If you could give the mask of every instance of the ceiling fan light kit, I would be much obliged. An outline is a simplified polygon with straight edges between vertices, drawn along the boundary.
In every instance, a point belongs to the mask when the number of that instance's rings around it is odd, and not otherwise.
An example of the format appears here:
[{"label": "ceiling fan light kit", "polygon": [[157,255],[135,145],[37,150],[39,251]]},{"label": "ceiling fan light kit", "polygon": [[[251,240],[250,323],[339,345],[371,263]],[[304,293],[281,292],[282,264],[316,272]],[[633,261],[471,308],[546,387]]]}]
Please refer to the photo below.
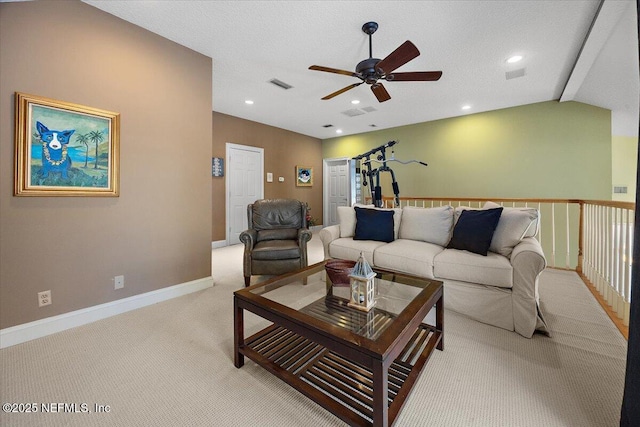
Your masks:
[{"label": "ceiling fan light kit", "polygon": [[328,100],[366,82],[380,103],[392,98],[379,80],[385,80],[389,82],[398,81],[438,81],[442,75],[442,71],[432,71],[392,73],[398,68],[420,55],[419,51],[413,43],[408,40],[383,59],[373,58],[372,47],[372,36],[378,28],[378,24],[374,22],[367,22],[362,27],[362,31],[369,36],[369,58],[362,61],[357,64],[354,72],[316,65],[312,65],[308,69],[345,75],[360,78],[361,82],[349,85],[322,98],[322,100]]}]

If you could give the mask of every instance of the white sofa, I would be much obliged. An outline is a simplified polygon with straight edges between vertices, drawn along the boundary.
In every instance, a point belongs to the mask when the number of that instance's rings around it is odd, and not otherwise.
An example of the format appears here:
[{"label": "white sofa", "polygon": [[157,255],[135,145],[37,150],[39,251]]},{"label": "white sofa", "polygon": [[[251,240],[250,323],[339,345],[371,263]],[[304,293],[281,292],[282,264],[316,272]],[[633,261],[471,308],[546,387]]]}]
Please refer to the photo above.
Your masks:
[{"label": "white sofa", "polygon": [[[378,208],[359,206],[338,208],[339,225],[328,226],[320,231],[319,235],[323,244],[325,260],[332,258],[356,260],[362,252],[369,263],[375,267],[443,281],[444,285],[444,303],[446,308],[482,322],[516,332],[529,339],[536,330],[549,333],[539,306],[538,287],[538,276],[547,265],[541,246],[535,237],[538,233],[539,212],[532,208],[502,208],[489,202],[482,209],[486,218],[489,209],[500,212],[496,228],[489,237],[491,243],[486,255],[448,247],[455,233],[457,242],[463,234],[463,227],[475,224],[469,220],[475,213],[466,213],[463,221],[457,222],[465,210],[481,211],[478,209],[446,206],[431,208],[407,207],[389,210],[394,213],[379,214],[386,217],[393,216],[393,230],[381,239],[393,241],[363,240],[363,227],[373,228],[362,215],[374,215],[370,210],[386,211]],[[356,208],[365,210],[358,211],[360,223],[356,219]]]}]

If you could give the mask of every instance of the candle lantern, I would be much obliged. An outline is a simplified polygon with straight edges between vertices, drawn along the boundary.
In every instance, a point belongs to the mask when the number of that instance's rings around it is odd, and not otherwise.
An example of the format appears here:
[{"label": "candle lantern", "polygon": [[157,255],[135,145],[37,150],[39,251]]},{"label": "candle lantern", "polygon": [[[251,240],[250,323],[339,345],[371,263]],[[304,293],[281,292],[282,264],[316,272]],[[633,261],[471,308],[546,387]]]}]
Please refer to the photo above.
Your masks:
[{"label": "candle lantern", "polygon": [[375,273],[364,257],[362,252],[349,277],[351,294],[348,305],[357,309],[365,311],[369,311],[375,303]]}]

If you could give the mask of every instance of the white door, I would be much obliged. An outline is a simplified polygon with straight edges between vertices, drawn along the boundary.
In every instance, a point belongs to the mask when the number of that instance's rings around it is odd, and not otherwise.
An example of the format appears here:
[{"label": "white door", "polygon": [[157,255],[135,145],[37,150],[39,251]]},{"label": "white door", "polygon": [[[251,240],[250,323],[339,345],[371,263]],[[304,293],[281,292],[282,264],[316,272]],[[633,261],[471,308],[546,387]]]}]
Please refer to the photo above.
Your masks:
[{"label": "white door", "polygon": [[324,183],[323,187],[325,212],[323,214],[323,226],[338,224],[337,209],[338,206],[349,206],[350,194],[350,167],[348,158],[343,158],[339,159],[326,159],[324,162]]},{"label": "white door", "polygon": [[226,187],[227,195],[226,200],[227,211],[226,215],[227,231],[227,245],[240,243],[239,237],[240,233],[248,228],[247,219],[247,206],[257,200],[263,198],[263,184],[264,150],[260,148],[226,143],[227,173]]}]

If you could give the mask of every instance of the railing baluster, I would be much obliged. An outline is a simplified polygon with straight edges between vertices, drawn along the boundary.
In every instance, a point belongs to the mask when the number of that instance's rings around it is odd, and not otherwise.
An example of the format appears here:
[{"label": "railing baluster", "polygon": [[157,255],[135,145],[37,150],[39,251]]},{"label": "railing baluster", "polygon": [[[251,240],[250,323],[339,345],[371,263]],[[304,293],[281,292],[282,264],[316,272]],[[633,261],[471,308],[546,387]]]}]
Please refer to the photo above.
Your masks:
[{"label": "railing baluster", "polygon": [[555,241],[555,203],[551,203],[551,229],[552,246],[551,267],[555,267],[556,246]]},{"label": "railing baluster", "polygon": [[567,203],[566,206],[566,254],[565,265],[568,270],[570,267],[570,230],[569,209],[569,203]]},{"label": "railing baluster", "polygon": [[623,283],[623,275],[624,271],[622,258],[624,257],[623,253],[624,229],[623,218],[624,214],[622,210],[617,208],[613,208],[615,215],[615,229],[616,240],[614,243],[614,254],[616,257],[615,269],[616,275],[615,285],[616,295],[613,306],[614,311],[617,313],[621,305],[621,299]]},{"label": "railing baluster", "polygon": [[634,235],[633,231],[634,227],[634,217],[635,212],[630,209],[627,212],[627,239],[626,250],[627,280],[625,284],[624,295],[623,313],[621,317],[624,325],[629,326],[630,306],[630,302],[632,297],[631,290],[631,285],[632,279],[631,275],[632,269],[632,264],[634,261],[632,256],[633,252],[633,241]]},{"label": "railing baluster", "polygon": [[600,264],[598,267],[599,276],[598,285],[598,289],[600,293],[604,295],[604,274],[606,267],[606,259],[607,243],[605,233],[606,231],[605,220],[604,216],[605,212],[604,206],[600,206],[600,215],[598,219],[598,225],[600,232],[599,240],[600,240],[599,248],[600,256],[599,254]]},{"label": "railing baluster", "polygon": [[[542,237],[542,222],[541,218],[539,218],[538,225],[539,229],[538,230],[538,240],[541,245],[542,245],[543,242]],[[540,216],[542,215],[541,212],[541,204],[542,203],[538,202],[538,206],[537,208]]]}]

